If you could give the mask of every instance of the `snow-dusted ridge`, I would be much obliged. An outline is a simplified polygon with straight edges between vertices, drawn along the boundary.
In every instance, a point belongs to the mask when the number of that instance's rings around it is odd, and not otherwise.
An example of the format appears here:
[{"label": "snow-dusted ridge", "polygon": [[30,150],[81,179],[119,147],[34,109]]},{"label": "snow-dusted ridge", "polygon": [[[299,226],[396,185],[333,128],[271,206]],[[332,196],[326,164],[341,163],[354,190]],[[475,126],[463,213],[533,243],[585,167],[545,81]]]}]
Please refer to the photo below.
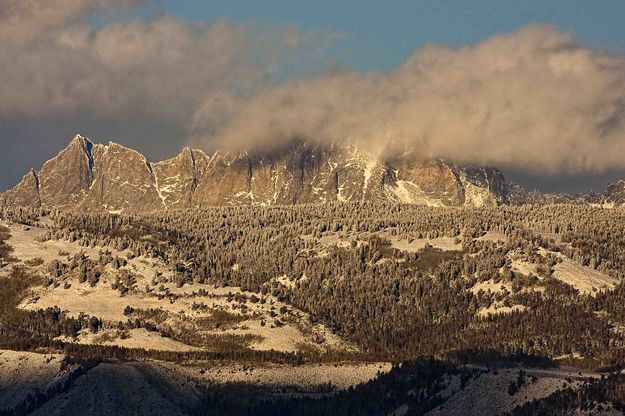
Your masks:
[{"label": "snow-dusted ridge", "polygon": [[150,162],[140,152],[111,141],[107,145],[97,144],[79,134],[57,156],[46,162],[40,171],[27,175],[15,188],[2,194],[0,201],[6,204],[51,207],[67,210],[105,211],[112,212],[147,211],[219,205],[261,205],[388,200],[403,203],[436,206],[471,206],[494,205],[508,202],[509,185],[497,169],[454,165],[441,160],[411,160],[410,152],[390,160],[365,150],[346,140],[325,146],[303,142],[294,142],[283,149],[265,152],[226,152],[217,150],[210,156],[201,150],[185,147],[177,156],[158,162]]}]

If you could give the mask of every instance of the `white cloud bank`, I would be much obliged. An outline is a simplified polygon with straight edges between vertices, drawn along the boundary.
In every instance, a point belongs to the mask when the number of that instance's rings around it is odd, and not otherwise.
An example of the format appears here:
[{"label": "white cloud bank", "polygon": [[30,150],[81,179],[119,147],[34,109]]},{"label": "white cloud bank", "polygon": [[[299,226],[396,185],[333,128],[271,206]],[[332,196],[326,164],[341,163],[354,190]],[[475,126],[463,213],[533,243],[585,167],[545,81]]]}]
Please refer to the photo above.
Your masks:
[{"label": "white cloud bank", "polygon": [[545,174],[598,172],[625,168],[625,57],[580,46],[572,36],[550,27],[531,26],[509,34],[494,37],[474,46],[457,49],[434,45],[422,47],[391,73],[363,73],[339,67],[315,76],[275,83],[269,77],[282,59],[304,48],[307,42],[322,44],[332,36],[303,35],[293,26],[278,27],[261,37],[248,25],[230,23],[190,24],[168,16],[140,20],[116,19],[96,29],[86,24],[89,13],[99,8],[132,7],[133,1],[67,0],[53,2],[32,0],[0,0],[0,118],[82,115],[122,118],[130,123],[143,116],[157,117],[177,126],[181,136],[206,148],[220,145],[244,147],[284,143],[295,137],[315,141],[331,141],[348,137],[383,149],[392,144],[412,147],[426,155]]},{"label": "white cloud bank", "polygon": [[[96,30],[89,27],[84,16],[90,10],[99,6],[101,1],[75,0],[57,1],[67,13],[61,13],[48,6],[54,2],[42,1],[0,0],[17,5],[3,10],[16,10],[0,22],[0,73],[0,115],[25,114],[34,116],[64,114],[80,111],[100,115],[136,116],[150,114],[184,123],[208,92],[218,88],[243,89],[264,81],[265,73],[259,62],[253,56],[246,26],[220,22],[210,25],[190,25],[168,16],[159,17],[153,20],[113,21]],[[27,2],[37,13],[28,13],[22,9]],[[24,29],[15,33],[17,27]]]},{"label": "white cloud bank", "polygon": [[219,139],[225,142],[246,145],[251,140],[262,143],[287,140],[294,136],[313,140],[334,140],[345,137],[364,141],[370,146],[386,146],[393,142],[407,145],[429,156],[442,157],[468,162],[514,168],[543,174],[593,172],[625,167],[625,62],[623,57],[582,47],[570,36],[548,27],[532,26],[510,34],[494,37],[472,47],[454,49],[433,45],[419,49],[403,64],[389,74],[372,73],[366,74],[348,70],[340,70],[306,80],[290,81],[266,89],[250,99],[239,100],[223,96],[205,103],[194,116],[196,127],[210,130],[203,140]]}]

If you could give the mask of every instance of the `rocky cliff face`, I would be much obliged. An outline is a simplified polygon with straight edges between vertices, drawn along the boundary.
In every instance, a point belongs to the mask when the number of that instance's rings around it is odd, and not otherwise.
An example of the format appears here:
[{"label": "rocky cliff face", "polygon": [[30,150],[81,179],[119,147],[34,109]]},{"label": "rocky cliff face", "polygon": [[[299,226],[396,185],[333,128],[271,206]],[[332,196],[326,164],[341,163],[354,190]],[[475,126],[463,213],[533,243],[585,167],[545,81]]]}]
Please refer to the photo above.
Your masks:
[{"label": "rocky cliff face", "polygon": [[1,194],[0,195],[0,205],[23,206],[37,207],[41,206],[39,178],[33,168],[31,169],[14,188]]},{"label": "rocky cliff face", "polygon": [[616,184],[609,183],[604,192],[600,193],[589,192],[577,195],[575,199],[583,201],[585,203],[608,208],[623,206],[625,205],[625,180],[619,180]]},{"label": "rocky cliff face", "polygon": [[46,162],[39,173],[39,192],[41,201],[47,205],[58,207],[62,209],[75,207],[83,201],[93,181],[94,160],[92,155],[93,143],[80,136],[76,136],[65,149],[52,159]]},{"label": "rocky cliff face", "polygon": [[389,163],[389,174],[384,189],[389,197],[400,202],[413,203],[435,206],[472,206],[495,205],[509,202],[509,191],[510,185],[505,180],[501,172],[495,169],[473,166],[459,166],[440,160],[426,160],[418,162],[395,160]]},{"label": "rocky cliff face", "polygon": [[173,158],[160,162],[151,165],[154,173],[156,190],[164,206],[168,208],[187,208],[192,206],[192,198],[204,175],[207,169],[210,159],[203,151],[187,148],[185,148],[180,154]]},{"label": "rocky cliff face", "polygon": [[[135,151],[115,143],[110,143],[105,146],[98,146],[93,158],[94,162],[92,172],[93,180],[83,200],[79,205],[79,209],[86,211],[93,211],[104,210],[112,212],[139,210],[151,211],[161,209],[164,205],[157,190],[154,172],[151,165],[142,155]],[[41,203],[46,204],[48,200],[44,198]]]},{"label": "rocky cliff face", "polygon": [[196,192],[193,201],[195,205],[248,204],[256,204],[269,205],[325,202],[335,200],[343,201],[362,200],[365,196],[382,197],[381,167],[377,165],[377,161],[372,162],[354,146],[346,145],[335,145],[324,147],[313,146],[306,143],[293,143],[289,147],[263,154],[250,154],[246,152],[235,155],[217,153],[211,158],[207,172]]},{"label": "rocky cliff face", "polygon": [[210,156],[199,150],[186,148],[176,157],[157,163],[150,163],[139,153],[118,144],[100,145],[78,135],[56,157],[45,163],[40,172],[30,171],[16,187],[0,195],[0,202],[11,205],[52,207],[67,210],[121,212],[187,208],[199,206],[250,204],[265,205],[315,203],[335,201],[387,200],[435,206],[473,206],[492,205],[510,202],[515,190],[497,169],[452,164],[441,160],[419,160],[408,156],[381,158],[345,142],[324,146],[295,141],[283,149],[252,153],[244,152],[236,154],[217,152]]},{"label": "rocky cliff face", "polygon": [[609,184],[604,193],[603,196],[604,197],[602,202],[605,204],[617,206],[621,206],[625,204],[625,181],[620,180],[615,184]]}]

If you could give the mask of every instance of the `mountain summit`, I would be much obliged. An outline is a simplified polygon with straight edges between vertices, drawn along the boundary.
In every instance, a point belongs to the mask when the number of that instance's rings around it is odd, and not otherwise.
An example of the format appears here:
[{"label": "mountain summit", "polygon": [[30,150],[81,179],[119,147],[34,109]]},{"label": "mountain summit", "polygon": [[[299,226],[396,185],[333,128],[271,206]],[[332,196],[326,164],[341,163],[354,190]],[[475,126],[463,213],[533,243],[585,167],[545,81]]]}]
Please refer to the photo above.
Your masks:
[{"label": "mountain summit", "polygon": [[99,144],[77,134],[66,148],[55,157],[45,163],[40,171],[30,170],[13,189],[0,194],[0,202],[9,205],[54,208],[63,210],[104,211],[113,213],[227,205],[270,205],[372,200],[384,200],[433,206],[479,206],[509,203],[517,189],[508,183],[498,169],[472,166],[463,166],[436,159],[416,159],[405,155],[389,158],[381,158],[346,142],[324,145],[296,141],[284,148],[267,152],[248,152],[230,153],[217,151],[210,156],[200,150],[187,148],[171,159],[152,163],[136,151],[115,143]]}]

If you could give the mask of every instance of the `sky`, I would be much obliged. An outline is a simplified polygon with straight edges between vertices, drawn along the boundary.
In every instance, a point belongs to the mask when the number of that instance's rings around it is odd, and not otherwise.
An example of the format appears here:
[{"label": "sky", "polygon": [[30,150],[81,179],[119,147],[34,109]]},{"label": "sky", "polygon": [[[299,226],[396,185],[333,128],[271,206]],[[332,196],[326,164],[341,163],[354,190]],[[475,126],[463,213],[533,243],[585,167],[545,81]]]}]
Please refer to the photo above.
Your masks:
[{"label": "sky", "polygon": [[508,177],[531,189],[573,192],[603,189],[607,183],[625,176],[625,1],[351,1],[336,1],[65,0],[0,0],[0,113],[0,190],[13,186],[29,168],[39,169],[78,132],[98,142],[116,141],[141,151],[152,161],[174,156],[182,146],[191,145],[210,151],[218,147],[246,147],[282,143],[296,136],[320,142],[348,137],[383,152],[391,143],[418,149],[430,156],[498,166]]},{"label": "sky", "polygon": [[354,0],[286,1],[282,0],[244,1],[213,0],[209,3],[203,0],[168,0],[162,6],[164,11],[192,21],[208,20],[213,21],[226,17],[235,21],[255,21],[279,24],[297,23],[304,31],[319,28],[336,30],[343,34],[342,40],[328,57],[363,71],[373,69],[390,70],[402,62],[418,47],[428,43],[440,43],[451,46],[461,46],[475,44],[493,35],[512,31],[529,24],[544,23],[574,32],[579,41],[591,46],[625,52],[625,0],[592,1],[566,0],[528,0],[524,1],[488,0],[425,0],[394,0],[388,1]]}]

